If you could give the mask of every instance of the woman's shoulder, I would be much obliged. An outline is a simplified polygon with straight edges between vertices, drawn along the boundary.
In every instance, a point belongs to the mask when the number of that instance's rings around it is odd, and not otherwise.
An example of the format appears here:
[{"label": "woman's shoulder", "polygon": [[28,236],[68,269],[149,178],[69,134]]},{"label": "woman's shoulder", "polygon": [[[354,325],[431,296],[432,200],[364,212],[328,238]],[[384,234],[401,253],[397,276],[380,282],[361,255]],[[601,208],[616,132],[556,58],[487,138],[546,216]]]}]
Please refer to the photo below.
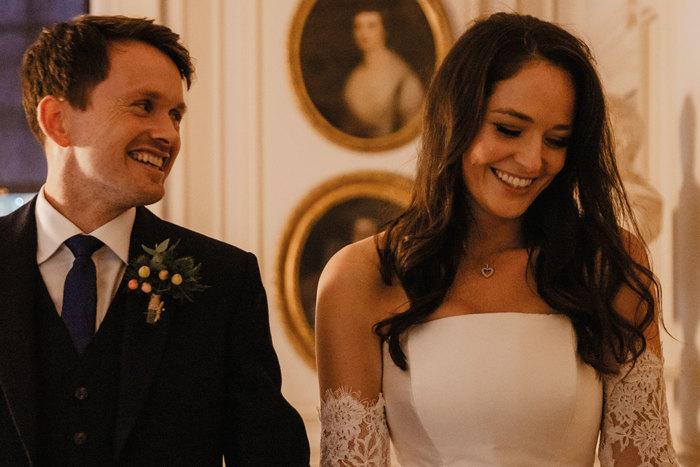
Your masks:
[{"label": "woman's shoulder", "polygon": [[357,292],[370,292],[376,289],[383,282],[380,272],[380,263],[375,235],[348,245],[344,247],[332,256],[324,268],[319,283],[319,288],[353,288]]},{"label": "woman's shoulder", "polygon": [[384,63],[396,67],[408,67],[407,63],[403,57],[393,49],[387,48],[385,52]]},{"label": "woman's shoulder", "polygon": [[646,245],[640,237],[632,232],[624,228],[620,228],[620,236],[623,242],[623,244],[627,252],[635,262],[647,268],[650,267],[649,259]]},{"label": "woman's shoulder", "polygon": [[[658,314],[657,287],[650,262],[647,248],[645,243],[640,237],[625,229],[620,229],[620,235],[625,249],[630,257],[641,269],[637,269],[630,272],[636,277],[628,278],[632,283],[623,283],[613,301],[613,307],[620,316],[630,323],[638,325],[643,321],[648,311],[648,303],[644,302],[640,294],[643,288],[647,290],[656,303],[655,315]],[[646,328],[645,333],[647,339],[658,339],[658,330],[656,324],[657,316],[653,316],[651,324]],[[648,273],[642,273],[644,269]]]},{"label": "woman's shoulder", "polygon": [[329,261],[322,272],[318,287],[318,298],[319,308],[317,312],[325,313],[327,309],[334,313],[352,314],[355,319],[363,316],[375,322],[383,318],[378,311],[385,309],[385,305],[391,303],[397,293],[397,286],[388,285],[384,280],[380,271],[380,261],[377,246],[377,235],[346,246],[336,253]]}]

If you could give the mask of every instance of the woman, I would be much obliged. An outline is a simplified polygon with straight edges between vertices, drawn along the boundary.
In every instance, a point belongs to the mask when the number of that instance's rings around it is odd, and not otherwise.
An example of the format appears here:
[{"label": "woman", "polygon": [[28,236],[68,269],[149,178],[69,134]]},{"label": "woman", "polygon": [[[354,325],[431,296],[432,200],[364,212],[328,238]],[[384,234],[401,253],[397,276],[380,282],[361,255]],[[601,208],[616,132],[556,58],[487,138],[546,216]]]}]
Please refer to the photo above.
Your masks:
[{"label": "woman", "polygon": [[499,13],[477,22],[458,40],[433,79],[426,100],[426,117],[413,198],[409,208],[379,236],[350,245],[331,258],[320,280],[316,320],[318,370],[321,390],[322,458],[323,465],[388,465],[388,425],[399,462],[405,466],[446,465],[517,466],[592,466],[599,434],[602,466],[677,465],[669,434],[658,321],[657,284],[648,266],[643,243],[620,226],[624,219],[634,224],[615,163],[602,90],[587,46],[558,26],[527,16]]},{"label": "woman", "polygon": [[353,69],[344,85],[343,98],[351,117],[342,126],[344,131],[355,136],[364,137],[380,137],[396,131],[404,125],[419,111],[423,97],[423,87],[419,78],[402,58],[386,46],[386,32],[381,13],[373,10],[361,10],[353,18],[353,35],[355,43],[363,55],[362,62]]}]

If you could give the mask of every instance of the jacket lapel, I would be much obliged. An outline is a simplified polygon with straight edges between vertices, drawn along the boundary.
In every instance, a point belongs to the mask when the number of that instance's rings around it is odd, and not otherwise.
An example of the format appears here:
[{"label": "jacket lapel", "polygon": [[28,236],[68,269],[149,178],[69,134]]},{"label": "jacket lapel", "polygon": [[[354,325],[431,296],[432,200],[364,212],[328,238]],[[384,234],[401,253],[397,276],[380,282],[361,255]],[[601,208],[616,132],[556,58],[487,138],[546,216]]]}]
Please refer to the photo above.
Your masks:
[{"label": "jacket lapel", "polygon": [[[115,434],[115,460],[118,458],[134,425],[146,402],[151,385],[165,346],[171,318],[175,309],[171,303],[155,325],[147,324],[145,313],[147,309],[148,299],[137,293],[129,293],[123,282],[113,305],[117,305],[117,301],[123,300],[126,306],[120,380],[118,413]],[[132,231],[129,256],[130,261],[144,253],[140,245],[152,246],[166,238],[165,228],[159,229],[166,224],[142,207],[137,209],[137,214]]]},{"label": "jacket lapel", "polygon": [[41,278],[36,262],[36,224],[34,214],[35,200],[10,215],[0,219],[0,236],[4,239],[0,246],[0,350],[0,388],[31,466],[37,461],[36,388],[34,379],[35,371],[34,297],[38,282]]}]

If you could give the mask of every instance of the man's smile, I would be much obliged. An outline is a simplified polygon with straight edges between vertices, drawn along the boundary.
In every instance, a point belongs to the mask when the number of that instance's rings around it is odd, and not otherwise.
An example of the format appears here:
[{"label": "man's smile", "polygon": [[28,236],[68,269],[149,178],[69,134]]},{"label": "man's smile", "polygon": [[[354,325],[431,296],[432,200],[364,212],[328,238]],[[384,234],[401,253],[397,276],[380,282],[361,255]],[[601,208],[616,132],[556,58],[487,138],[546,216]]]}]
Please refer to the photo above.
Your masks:
[{"label": "man's smile", "polygon": [[165,162],[165,158],[154,154],[150,152],[142,151],[132,151],[128,153],[131,158],[139,162],[147,164],[155,167],[162,170]]}]

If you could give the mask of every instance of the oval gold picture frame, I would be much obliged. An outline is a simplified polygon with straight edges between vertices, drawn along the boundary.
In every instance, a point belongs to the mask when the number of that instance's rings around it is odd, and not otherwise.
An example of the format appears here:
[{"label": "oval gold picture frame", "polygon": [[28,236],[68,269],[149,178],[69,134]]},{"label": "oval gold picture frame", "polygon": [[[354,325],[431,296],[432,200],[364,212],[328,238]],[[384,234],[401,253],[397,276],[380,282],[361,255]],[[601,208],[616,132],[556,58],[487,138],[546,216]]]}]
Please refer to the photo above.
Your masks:
[{"label": "oval gold picture frame", "polygon": [[[353,43],[352,31],[353,11],[357,11],[357,0],[302,0],[293,18],[288,40],[288,57],[293,87],[304,113],[316,129],[328,139],[344,147],[363,152],[378,152],[399,147],[414,139],[420,132],[422,106],[411,112],[410,118],[397,129],[379,136],[359,136],[343,128],[344,115],[348,115],[342,100],[341,84],[363,55]],[[453,40],[448,18],[439,0],[393,0],[389,2],[380,0],[363,2],[363,12],[375,7],[387,14],[396,13],[391,29],[386,24],[388,48],[397,49],[395,55],[419,76],[425,91],[432,74],[447,53]],[[395,38],[391,44],[392,32]]]},{"label": "oval gold picture frame", "polygon": [[[278,297],[285,327],[294,345],[301,356],[311,367],[315,368],[314,308],[316,287],[321,270],[330,256],[345,245],[360,238],[374,234],[386,222],[405,209],[410,201],[412,182],[408,177],[387,172],[358,172],[333,178],[314,189],[300,202],[288,221],[282,239],[277,262],[277,284]],[[356,232],[361,235],[357,238],[353,238]]]}]

